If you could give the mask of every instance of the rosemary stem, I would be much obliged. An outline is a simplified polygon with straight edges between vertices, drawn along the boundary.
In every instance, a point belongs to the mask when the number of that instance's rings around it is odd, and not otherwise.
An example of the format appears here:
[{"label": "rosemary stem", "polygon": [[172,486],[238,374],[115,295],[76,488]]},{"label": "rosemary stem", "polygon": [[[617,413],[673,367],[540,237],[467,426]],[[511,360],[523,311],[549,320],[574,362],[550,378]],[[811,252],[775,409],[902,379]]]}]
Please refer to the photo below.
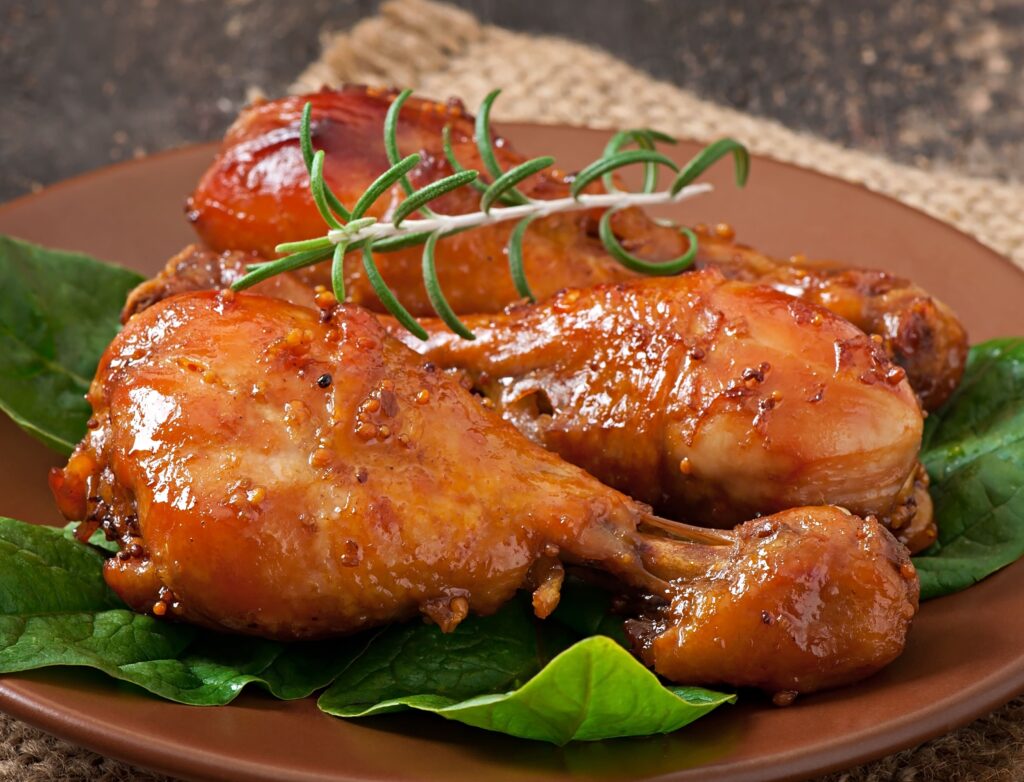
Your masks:
[{"label": "rosemary stem", "polygon": [[355,231],[343,229],[330,229],[326,235],[331,242],[336,244],[342,241],[353,243],[366,239],[377,240],[423,232],[440,232],[444,233],[530,217],[544,217],[555,213],[594,208],[616,209],[631,206],[652,206],[679,202],[712,191],[714,186],[706,183],[685,186],[674,195],[667,191],[649,193],[617,192],[594,194],[583,194],[576,198],[569,197],[549,200],[532,200],[525,204],[505,207],[494,207],[488,212],[479,211],[460,215],[436,214],[432,217],[420,219],[406,219],[397,227],[391,222],[378,222]]}]

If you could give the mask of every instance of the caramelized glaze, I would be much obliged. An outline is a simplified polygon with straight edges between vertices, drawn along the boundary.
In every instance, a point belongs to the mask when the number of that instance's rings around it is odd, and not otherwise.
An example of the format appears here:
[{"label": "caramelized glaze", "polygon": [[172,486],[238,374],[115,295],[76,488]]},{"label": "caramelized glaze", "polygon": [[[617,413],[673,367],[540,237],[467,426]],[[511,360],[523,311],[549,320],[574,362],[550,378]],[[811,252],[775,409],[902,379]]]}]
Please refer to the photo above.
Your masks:
[{"label": "caramelized glaze", "polygon": [[[64,515],[79,520],[82,538],[101,527],[121,548],[105,565],[105,579],[131,607],[157,616],[272,638],[312,638],[343,634],[421,614],[447,632],[471,613],[490,613],[523,587],[533,590],[535,613],[546,617],[558,602],[564,562],[603,569],[663,604],[641,623],[657,622],[660,634],[642,654],[666,676],[811,690],[865,675],[885,664],[903,644],[916,604],[916,577],[890,535],[872,520],[856,521],[863,537],[845,535],[846,514],[833,508],[806,508],[742,525],[736,533],[705,531],[665,520],[531,442],[475,400],[459,383],[389,336],[371,314],[346,304],[318,312],[254,294],[193,293],[172,296],[132,317],[104,355],[88,396],[95,412],[87,435],[63,470],[54,470],[50,482]],[[744,631],[749,610],[781,616],[790,607],[790,584],[802,577],[823,608],[794,615],[787,631],[793,636],[837,639],[816,658],[823,673],[809,676],[803,660],[762,645],[754,655],[727,654],[697,671],[673,667],[711,644]],[[705,587],[711,602],[700,623],[679,606]],[[678,623],[681,640],[669,649],[661,648]],[[721,587],[737,596],[736,604],[715,598]],[[772,537],[761,532],[768,523],[788,532]],[[827,530],[829,557],[822,557],[821,530]]]},{"label": "caramelized glaze", "polygon": [[[312,200],[298,142],[298,122],[304,102],[311,101],[313,144],[326,152],[325,179],[349,207],[388,165],[383,146],[383,119],[396,93],[357,86],[259,103],[243,111],[226,136],[221,153],[203,177],[189,202],[188,213],[202,239],[214,250],[249,250],[272,258],[276,244],[322,235],[325,228]],[[886,273],[803,260],[786,261],[770,258],[734,242],[734,230],[724,225],[702,232],[698,266],[714,266],[731,278],[761,282],[832,309],[866,332],[880,336],[883,348],[904,368],[927,409],[935,409],[946,399],[961,377],[968,344],[963,328],[951,310],[908,281]],[[557,214],[532,223],[524,243],[524,265],[535,295],[542,300],[562,289],[625,279],[634,275],[609,257],[597,236],[597,212]],[[499,224],[463,233],[438,242],[437,275],[451,305],[457,313],[497,312],[519,298],[508,272],[506,246],[513,224]],[[421,153],[424,159],[410,177],[418,187],[452,172],[440,147],[442,128],[450,125],[456,157],[465,166],[483,170],[473,140],[473,119],[458,102],[438,103],[412,98],[404,105],[397,128],[401,154]],[[630,253],[655,261],[671,259],[688,249],[686,241],[675,228],[659,225],[639,209],[626,209],[613,216],[613,230]],[[412,248],[375,257],[384,277],[413,315],[433,314],[421,277],[421,249]],[[548,170],[521,185],[530,197],[548,199],[567,196],[570,178],[558,170]],[[356,254],[346,260],[346,277],[351,300],[366,306],[380,308]],[[466,187],[430,204],[439,212],[455,214],[477,210],[479,193]],[[498,161],[505,170],[525,160],[505,139],[495,141]],[[369,212],[375,216],[385,215],[401,196],[397,187]]]},{"label": "caramelized glaze", "polygon": [[697,267],[715,268],[731,279],[767,284],[778,290],[830,309],[875,338],[890,357],[907,371],[909,381],[927,410],[937,409],[945,402],[959,383],[964,370],[969,345],[965,328],[948,307],[905,278],[883,271],[845,267],[839,263],[795,257],[785,261],[769,257],[749,247],[733,242],[728,231],[724,239],[718,231],[701,230]]},{"label": "caramelized glaze", "polygon": [[793,694],[846,684],[865,677],[901,654],[904,636],[917,609],[919,585],[907,551],[880,527],[837,508],[797,508],[741,525],[736,531],[731,554],[717,559],[700,575],[680,584],[670,606],[626,626],[643,659],[658,672],[673,681],[758,687],[791,701]]},{"label": "caramelized glaze", "polygon": [[[477,336],[473,342],[456,337],[438,320],[422,320],[431,337],[425,344],[395,325],[395,334],[437,365],[461,371],[493,407],[528,436],[612,486],[653,505],[659,512],[697,524],[732,525],[756,515],[808,504],[840,504],[859,514],[881,515],[895,528],[905,527],[915,514],[922,415],[902,369],[890,362],[872,339],[829,311],[762,286],[730,281],[709,269],[673,278],[651,278],[564,292],[541,304],[513,307],[506,314],[466,316],[464,320]],[[931,526],[929,504],[921,509],[924,526]]]}]

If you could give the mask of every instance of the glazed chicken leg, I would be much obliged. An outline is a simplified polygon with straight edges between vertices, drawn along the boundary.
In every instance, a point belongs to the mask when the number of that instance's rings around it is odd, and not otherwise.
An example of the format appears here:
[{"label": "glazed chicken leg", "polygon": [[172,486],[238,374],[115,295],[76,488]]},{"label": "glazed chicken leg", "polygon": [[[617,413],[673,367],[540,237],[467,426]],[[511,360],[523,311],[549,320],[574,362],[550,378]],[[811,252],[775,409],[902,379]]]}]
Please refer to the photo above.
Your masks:
[{"label": "glazed chicken leg", "polygon": [[[693,424],[702,402],[675,397],[664,411],[667,372],[704,372],[686,353],[689,343],[679,341],[675,314],[697,303],[715,272],[709,271],[671,279],[636,281],[595,295],[573,290],[548,305],[514,309],[510,315],[466,317],[480,336],[475,342],[460,341],[438,320],[421,321],[432,335],[426,346],[398,329],[399,337],[440,365],[465,371],[471,385],[524,433],[609,483],[670,514],[728,526],[754,515],[812,502],[844,503],[859,512],[879,515],[914,552],[924,549],[936,539],[926,473],[915,463],[921,420],[907,393],[896,393],[897,424],[888,428],[883,410],[866,411],[827,390],[838,379],[842,393],[871,399],[876,393],[862,379],[900,375],[856,329],[827,312],[760,289],[771,307],[733,301],[733,311],[783,332],[788,364],[776,364],[767,385],[758,380],[761,365],[780,345],[761,345],[741,328],[710,337],[721,356],[745,340],[744,367],[725,361],[711,371],[715,385],[689,386],[679,378],[673,392],[723,396],[708,408],[713,417],[734,406],[729,433],[704,437],[695,429],[685,450],[678,443],[686,424],[668,441],[676,415]],[[137,288],[127,300],[125,319],[202,277],[210,288],[228,285],[243,272],[246,256],[229,252],[208,262],[210,254],[192,247],[173,260],[164,275]],[[277,276],[259,285],[258,292],[308,305],[314,292],[290,275]],[[576,340],[563,341],[550,327],[573,318],[580,293],[597,308],[572,325]],[[795,393],[786,392],[787,406],[774,411],[795,364]],[[616,393],[595,393],[609,378],[618,376]],[[654,342],[653,351],[635,352],[629,342]],[[821,422],[842,423],[845,440]],[[835,361],[851,362],[851,350],[861,356],[844,370]],[[635,321],[635,311],[648,313],[644,326]],[[683,329],[704,329],[695,317]],[[814,360],[806,361],[810,345],[817,345]],[[737,292],[749,287],[739,283],[724,289]]]},{"label": "glazed chicken leg", "polygon": [[604,481],[674,518],[728,526],[756,515],[808,504],[839,504],[856,513],[878,515],[916,548],[931,542],[931,509],[917,462],[923,417],[903,374],[863,333],[830,312],[763,287],[727,281],[715,271],[565,291],[546,303],[512,308],[507,314],[464,317],[477,339],[468,342],[451,333],[439,320],[422,321],[431,336],[425,344],[397,326],[395,333],[434,364],[464,371],[471,386],[524,434]]},{"label": "glazed chicken leg", "polygon": [[[89,398],[94,410],[89,432],[63,471],[55,470],[50,481],[65,516],[83,520],[81,537],[101,526],[122,548],[105,566],[106,581],[133,607],[217,628],[275,638],[312,638],[348,633],[421,613],[448,631],[470,612],[491,613],[521,587],[533,587],[537,615],[546,616],[557,604],[563,562],[602,568],[628,584],[669,601],[646,635],[645,659],[671,677],[690,648],[713,642],[706,634],[745,628],[750,614],[775,617],[770,643],[751,653],[738,645],[725,648],[720,663],[684,676],[806,691],[847,681],[882,667],[900,651],[917,601],[917,579],[904,551],[881,526],[831,507],[799,509],[745,524],[735,533],[720,533],[668,522],[531,442],[479,403],[455,381],[392,338],[371,314],[349,305],[317,312],[258,295],[199,293],[171,297],[132,318],[102,358]],[[718,611],[688,611],[682,604],[706,580],[709,597],[730,579],[736,588]]]},{"label": "glazed chicken leg", "polygon": [[[311,101],[313,145],[326,151],[325,178],[342,200],[351,206],[388,163],[383,146],[383,118],[395,93],[358,87],[258,103],[244,111],[226,135],[223,149],[190,198],[188,214],[201,238],[214,250],[254,252],[271,257],[277,244],[322,235],[325,228],[312,199],[298,143],[298,120],[305,101]],[[949,309],[907,280],[885,273],[804,262],[779,261],[705,232],[698,265],[718,267],[727,277],[764,283],[835,310],[869,334],[877,334],[891,357],[907,370],[912,387],[920,393],[926,409],[934,409],[946,399],[961,377],[968,344],[962,326]],[[532,223],[523,247],[526,274],[537,297],[544,300],[565,287],[581,287],[634,276],[609,256],[598,237],[595,211],[550,216]],[[441,240],[436,251],[439,280],[451,306],[458,313],[498,312],[519,298],[507,268],[505,249],[513,224],[497,224]],[[400,114],[398,141],[402,154],[422,152],[423,160],[410,178],[419,187],[452,172],[442,153],[441,132],[449,124],[456,158],[466,167],[482,168],[473,139],[473,118],[456,102],[441,104],[411,98]],[[656,262],[673,258],[687,250],[687,240],[674,228],[661,225],[636,208],[615,213],[612,228],[624,246],[637,255]],[[431,315],[433,311],[422,282],[419,247],[375,257],[384,277],[413,315]],[[570,179],[553,168],[529,179],[521,188],[532,198],[549,199],[567,196]],[[352,302],[380,308],[356,254],[346,262],[347,286]],[[464,213],[478,209],[479,194],[466,187],[430,204],[441,213]],[[525,160],[505,140],[498,140],[496,153],[505,170]],[[398,190],[379,201],[371,214],[381,216],[398,201]]]},{"label": "glazed chicken leg", "polygon": [[[356,87],[256,104],[244,112],[226,134],[221,153],[201,179],[187,206],[187,215],[205,244],[217,251],[239,250],[273,257],[278,243],[323,235],[325,227],[310,194],[308,177],[299,146],[298,122],[305,102],[312,103],[311,139],[316,148],[325,150],[325,179],[342,202],[351,205],[389,165],[383,143],[383,122],[395,92]],[[490,312],[518,299],[504,253],[514,224],[499,224],[444,239],[438,245],[436,266],[450,304],[459,312]],[[524,248],[524,266],[544,297],[566,286],[582,286],[629,277],[630,273],[609,259],[599,241],[580,230],[579,215],[555,215],[533,222],[530,244]],[[423,160],[408,176],[417,189],[453,172],[442,152],[442,129],[449,124],[455,156],[464,166],[484,170],[473,138],[473,119],[457,101],[441,104],[413,98],[403,106],[397,127],[397,140],[402,155],[420,152]],[[391,286],[414,315],[433,313],[421,276],[421,248],[376,254],[377,263]],[[346,263],[346,286],[352,303],[380,307],[363,269],[359,253],[350,253]],[[531,178],[520,187],[533,198],[548,199],[569,194],[565,173],[550,169]],[[433,210],[451,215],[478,210],[480,192],[464,187],[430,203]],[[656,260],[673,258],[680,253],[676,232],[667,231],[668,247],[649,246],[645,250]],[[397,204],[401,191],[397,188],[377,201],[367,214],[381,218]],[[505,169],[525,160],[500,140],[496,144],[497,159]]]}]

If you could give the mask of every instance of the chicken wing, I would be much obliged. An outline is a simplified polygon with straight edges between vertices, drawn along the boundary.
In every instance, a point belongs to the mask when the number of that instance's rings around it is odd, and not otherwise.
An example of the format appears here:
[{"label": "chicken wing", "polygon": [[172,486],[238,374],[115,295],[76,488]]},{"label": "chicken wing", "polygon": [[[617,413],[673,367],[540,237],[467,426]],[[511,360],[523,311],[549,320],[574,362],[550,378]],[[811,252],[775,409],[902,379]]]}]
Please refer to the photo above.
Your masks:
[{"label": "chicken wing", "polygon": [[[448,631],[472,612],[491,613],[521,587],[533,586],[535,611],[545,617],[557,602],[563,562],[598,567],[666,601],[648,660],[670,676],[686,646],[711,643],[683,607],[686,583],[708,582],[710,596],[721,582],[735,581],[735,598],[713,614],[723,626],[743,628],[751,611],[779,618],[771,640],[746,656],[722,655],[723,664],[694,674],[712,680],[753,682],[770,689],[811,690],[865,674],[886,664],[902,646],[917,602],[917,580],[904,552],[881,526],[832,508],[809,508],[751,522],[735,533],[702,530],[659,519],[643,507],[526,439],[457,384],[390,336],[371,314],[348,305],[317,312],[258,295],[197,293],[173,296],[133,317],[105,353],[88,396],[95,412],[88,433],[64,469],[51,473],[51,486],[66,517],[87,520],[78,531],[83,538],[101,526],[122,548],[105,566],[105,579],[132,607],[221,629],[276,638],[313,638],[345,633],[421,614]],[[802,592],[817,611],[792,611],[790,587],[802,569]],[[686,635],[670,650],[672,627],[686,622]]]},{"label": "chicken wing", "polygon": [[[189,202],[188,214],[200,236],[212,249],[252,251],[271,257],[277,244],[321,235],[325,230],[308,189],[308,179],[299,149],[297,124],[304,102],[312,102],[313,145],[326,151],[325,178],[344,203],[352,204],[388,163],[382,141],[383,118],[395,93],[359,87],[259,103],[244,111],[228,132],[220,155],[203,177]],[[704,232],[698,265],[717,267],[730,278],[761,282],[835,310],[867,333],[880,335],[883,347],[905,370],[928,410],[938,407],[960,380],[967,347],[963,327],[949,309],[909,281],[880,272],[774,259]],[[537,298],[544,299],[563,289],[625,279],[634,275],[609,257],[597,235],[596,211],[548,216],[531,224],[523,246],[525,270]],[[505,249],[513,224],[497,224],[444,239],[437,245],[438,278],[454,311],[461,313],[496,312],[519,298],[507,268]],[[422,152],[423,160],[410,177],[418,187],[452,172],[440,147],[442,127],[450,124],[456,157],[466,166],[481,169],[471,118],[457,101],[444,104],[412,99],[403,107],[397,131],[401,153]],[[658,262],[676,257],[687,249],[687,240],[675,229],[653,221],[639,209],[625,209],[613,215],[613,231],[633,254]],[[419,248],[378,255],[376,261],[388,283],[414,315],[430,315],[433,311],[422,282]],[[532,198],[548,199],[567,196],[570,178],[553,168],[527,181],[521,188]],[[380,307],[355,255],[346,261],[346,278],[351,301],[373,308]],[[478,209],[478,194],[467,188],[431,203],[441,213],[464,213]],[[504,139],[495,143],[499,162],[505,170],[524,160]],[[398,201],[398,190],[378,202],[372,214],[380,217]]]},{"label": "chicken wing", "polygon": [[544,304],[514,307],[505,314],[464,317],[476,340],[459,339],[438,320],[422,320],[431,337],[425,344],[396,326],[394,333],[436,365],[465,372],[469,386],[526,435],[605,482],[673,517],[724,526],[798,505],[839,504],[861,515],[878,515],[894,529],[911,529],[924,536],[914,547],[930,542],[931,512],[917,460],[923,417],[901,369],[890,362],[870,338],[831,312],[764,287],[728,281],[712,269],[671,278],[655,278],[562,292]]}]

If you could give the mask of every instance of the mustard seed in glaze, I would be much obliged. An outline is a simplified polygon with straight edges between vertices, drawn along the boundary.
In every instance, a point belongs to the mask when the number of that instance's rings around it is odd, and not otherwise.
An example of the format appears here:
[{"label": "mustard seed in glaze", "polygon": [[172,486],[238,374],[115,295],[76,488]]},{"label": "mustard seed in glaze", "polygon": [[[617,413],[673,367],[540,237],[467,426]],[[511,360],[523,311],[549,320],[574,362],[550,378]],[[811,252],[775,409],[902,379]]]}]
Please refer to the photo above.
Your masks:
[{"label": "mustard seed in glaze", "polygon": [[356,425],[354,431],[357,436],[364,441],[368,441],[374,439],[377,435],[377,428],[374,424],[363,421],[359,421]]},{"label": "mustard seed in glaze", "polygon": [[316,292],[314,299],[315,304],[322,310],[329,310],[338,304],[337,299],[332,292],[331,292],[325,290]]}]

